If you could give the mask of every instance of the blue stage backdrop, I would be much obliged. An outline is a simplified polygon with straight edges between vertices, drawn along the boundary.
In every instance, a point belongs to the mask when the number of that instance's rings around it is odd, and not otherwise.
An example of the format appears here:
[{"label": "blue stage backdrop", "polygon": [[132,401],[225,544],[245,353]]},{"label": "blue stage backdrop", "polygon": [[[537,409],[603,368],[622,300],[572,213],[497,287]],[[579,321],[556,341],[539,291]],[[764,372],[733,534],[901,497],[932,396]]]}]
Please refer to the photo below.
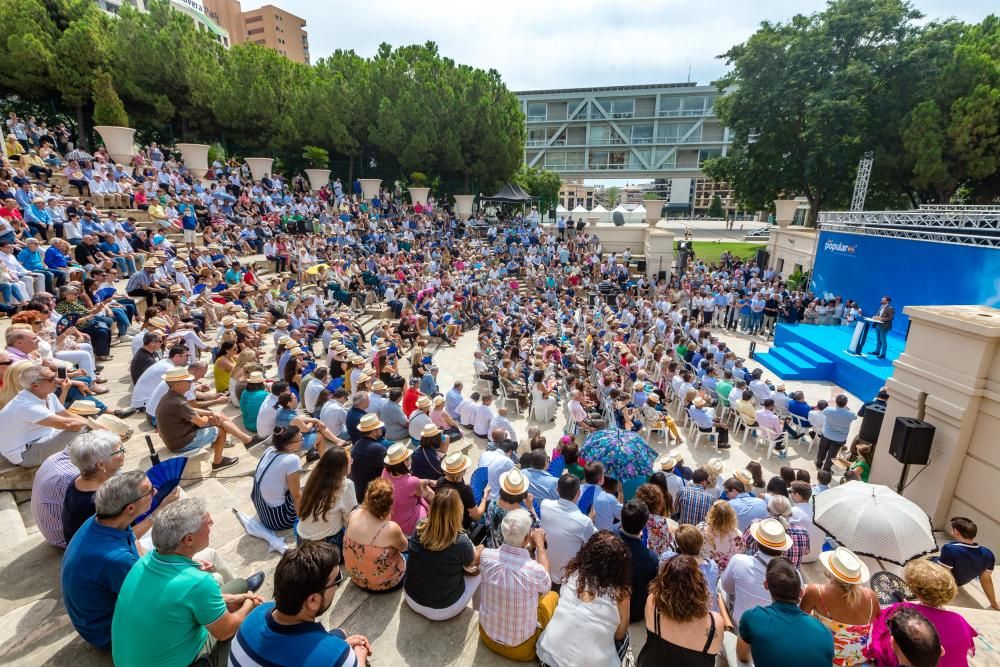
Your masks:
[{"label": "blue stage backdrop", "polygon": [[812,291],[818,295],[831,294],[858,301],[866,317],[876,314],[882,295],[890,296],[896,312],[893,330],[905,335],[909,320],[902,312],[904,306],[912,305],[983,305],[1000,308],[1000,249],[836,232],[821,231],[815,258],[812,280]]}]

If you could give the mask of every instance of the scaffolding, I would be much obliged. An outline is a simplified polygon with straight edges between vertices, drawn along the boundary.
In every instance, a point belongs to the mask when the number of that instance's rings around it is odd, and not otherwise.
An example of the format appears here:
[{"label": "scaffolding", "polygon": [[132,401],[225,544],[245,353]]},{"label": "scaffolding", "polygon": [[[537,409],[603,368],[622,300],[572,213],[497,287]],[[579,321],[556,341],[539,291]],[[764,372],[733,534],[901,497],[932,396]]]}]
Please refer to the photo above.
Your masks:
[{"label": "scaffolding", "polygon": [[1000,248],[1000,207],[931,206],[909,211],[857,211],[820,213],[819,220],[821,230],[885,237]]}]

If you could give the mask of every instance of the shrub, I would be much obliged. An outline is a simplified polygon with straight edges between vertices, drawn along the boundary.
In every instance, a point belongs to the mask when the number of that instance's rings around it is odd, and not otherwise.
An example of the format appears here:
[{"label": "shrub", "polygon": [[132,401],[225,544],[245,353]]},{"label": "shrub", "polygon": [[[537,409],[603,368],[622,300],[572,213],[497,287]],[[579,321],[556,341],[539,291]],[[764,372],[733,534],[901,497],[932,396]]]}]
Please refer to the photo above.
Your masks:
[{"label": "shrub", "polygon": [[115,89],[110,74],[100,71],[95,74],[93,85],[93,91],[94,109],[93,118],[95,126],[109,126],[128,127],[129,121],[125,108]]}]

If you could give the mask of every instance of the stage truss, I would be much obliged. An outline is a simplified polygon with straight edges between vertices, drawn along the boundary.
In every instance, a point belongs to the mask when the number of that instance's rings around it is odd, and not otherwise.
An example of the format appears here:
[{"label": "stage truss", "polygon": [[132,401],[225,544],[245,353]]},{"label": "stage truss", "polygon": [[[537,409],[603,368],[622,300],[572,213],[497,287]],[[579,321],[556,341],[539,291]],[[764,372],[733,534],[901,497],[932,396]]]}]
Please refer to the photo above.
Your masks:
[{"label": "stage truss", "polygon": [[819,217],[820,228],[827,231],[852,233],[873,236],[1000,248],[1000,206],[964,206],[934,205],[910,211],[857,211],[821,213]]}]

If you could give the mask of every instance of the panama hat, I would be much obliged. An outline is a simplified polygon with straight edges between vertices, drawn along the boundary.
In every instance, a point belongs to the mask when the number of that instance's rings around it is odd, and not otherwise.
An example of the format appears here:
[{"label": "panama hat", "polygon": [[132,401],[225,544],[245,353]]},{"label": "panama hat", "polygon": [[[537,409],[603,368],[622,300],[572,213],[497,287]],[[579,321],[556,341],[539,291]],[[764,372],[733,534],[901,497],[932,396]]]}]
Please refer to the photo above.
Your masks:
[{"label": "panama hat", "polygon": [[751,472],[745,469],[740,469],[733,472],[733,477],[741,482],[747,486],[753,486],[753,477]]},{"label": "panama hat", "polygon": [[651,401],[656,404],[660,403],[660,399],[659,395],[654,392],[652,393],[651,393],[647,396],[647,400]]},{"label": "panama hat", "polygon": [[164,329],[169,326],[167,321],[160,317],[154,316],[148,320],[147,324],[151,325],[158,329]]},{"label": "panama hat", "polygon": [[372,386],[372,391],[383,391],[387,389],[387,387],[384,382],[380,380],[376,380]]},{"label": "panama hat", "polygon": [[288,327],[289,323],[284,319],[280,319],[275,322],[275,326],[278,328],[283,328]]},{"label": "panama hat", "polygon": [[264,384],[265,380],[264,374],[260,371],[255,371],[250,373],[247,379],[248,384]]},{"label": "panama hat", "polygon": [[284,345],[292,341],[291,337],[287,335],[283,336],[281,336],[278,340],[278,344],[280,345]]},{"label": "panama hat", "polygon": [[170,286],[169,291],[173,293],[183,293],[184,291],[184,287],[178,284],[177,284]]},{"label": "panama hat", "polygon": [[423,426],[420,438],[428,437],[432,437],[441,434],[442,432],[436,424],[430,423]]},{"label": "panama hat", "polygon": [[181,366],[169,370],[160,377],[166,382],[193,381],[195,377],[189,373],[186,367]]},{"label": "panama hat", "polygon": [[862,584],[868,581],[870,576],[869,569],[855,553],[844,547],[839,547],[832,551],[821,552],[819,559],[824,568],[835,578],[844,583],[853,585]]},{"label": "panama hat", "polygon": [[432,402],[429,396],[424,395],[420,396],[416,402],[416,407],[423,409],[423,408],[427,408],[431,407]]},{"label": "panama hat", "polygon": [[704,398],[700,396],[696,396],[692,402],[695,407],[701,408],[705,406],[706,402]]},{"label": "panama hat", "polygon": [[443,471],[447,474],[458,474],[464,472],[471,464],[469,457],[462,452],[452,452],[443,460],[442,467]]},{"label": "panama hat", "polygon": [[366,413],[361,419],[357,427],[358,431],[367,433],[368,432],[384,427],[384,423],[379,419],[378,415],[371,413]]},{"label": "panama hat", "polygon": [[224,327],[231,327],[236,323],[236,318],[230,315],[227,315],[222,318],[221,323]]},{"label": "panama hat", "polygon": [[397,443],[390,446],[384,459],[384,465],[397,465],[406,461],[412,455],[412,451],[403,443]]},{"label": "panama hat", "polygon": [[776,519],[772,518],[768,518],[752,524],[750,532],[755,541],[760,545],[769,549],[777,551],[788,551],[793,545],[791,538],[787,535],[784,527],[782,523]]},{"label": "panama hat", "polygon": [[662,471],[672,471],[678,463],[677,459],[673,456],[668,454],[660,457],[657,461]]},{"label": "panama hat", "polygon": [[172,264],[172,266],[176,269],[183,269],[187,266],[185,262],[180,260],[175,260]]},{"label": "panama hat", "polygon": [[300,347],[298,345],[287,348],[288,353],[293,356],[306,355],[305,351]]},{"label": "panama hat", "polygon": [[514,496],[520,495],[524,493],[528,490],[529,484],[527,477],[518,469],[514,468],[504,473],[500,477],[500,486],[502,491]]},{"label": "panama hat", "polygon": [[437,395],[432,400],[433,404],[435,407],[440,406],[445,404],[445,399],[443,396]]},{"label": "panama hat", "polygon": [[91,400],[80,399],[75,401],[69,406],[67,408],[68,411],[78,415],[83,415],[83,416],[100,414],[101,410],[97,406],[95,402]]},{"label": "panama hat", "polygon": [[633,390],[637,391],[641,390],[645,388],[645,383],[641,381],[637,381],[633,383]]},{"label": "panama hat", "polygon": [[249,321],[246,319],[241,318],[237,318],[235,323],[236,327],[241,328],[245,328],[249,326]]},{"label": "panama hat", "polygon": [[724,467],[723,461],[719,458],[716,457],[711,459],[706,463],[704,467],[715,474],[716,476],[720,475],[723,471]]}]

